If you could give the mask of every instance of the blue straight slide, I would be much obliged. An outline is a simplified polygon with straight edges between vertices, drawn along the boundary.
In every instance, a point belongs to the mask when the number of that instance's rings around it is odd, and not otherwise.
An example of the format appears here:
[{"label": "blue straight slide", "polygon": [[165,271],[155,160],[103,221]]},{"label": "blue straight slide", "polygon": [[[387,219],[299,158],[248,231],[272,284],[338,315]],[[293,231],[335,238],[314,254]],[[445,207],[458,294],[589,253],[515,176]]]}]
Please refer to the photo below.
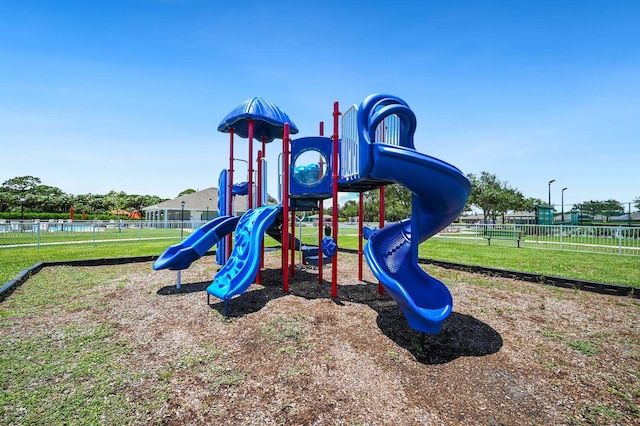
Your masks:
[{"label": "blue straight slide", "polygon": [[153,266],[154,270],[168,269],[173,270],[182,270],[188,268],[192,262],[200,258],[225,236],[233,231],[240,218],[232,216],[220,216],[202,225],[180,243],[169,247],[165,251],[155,262]]},{"label": "blue straight slide", "polygon": [[207,293],[227,302],[235,295],[243,293],[253,283],[259,268],[261,249],[261,243],[267,230],[281,210],[281,206],[264,206],[248,210],[241,218],[237,225],[235,232],[234,246],[230,257],[226,263],[215,276],[214,281],[207,287]]},{"label": "blue straight slide", "polygon": [[372,271],[403,311],[410,327],[421,332],[434,334],[440,331],[442,323],[452,312],[452,297],[447,287],[441,282],[425,273],[418,264],[418,245],[449,225],[461,212],[471,191],[471,184],[461,171],[448,163],[404,147],[372,143],[373,161],[371,177],[400,184],[412,191],[412,215],[409,219],[384,227],[371,235],[365,246],[365,256]]}]

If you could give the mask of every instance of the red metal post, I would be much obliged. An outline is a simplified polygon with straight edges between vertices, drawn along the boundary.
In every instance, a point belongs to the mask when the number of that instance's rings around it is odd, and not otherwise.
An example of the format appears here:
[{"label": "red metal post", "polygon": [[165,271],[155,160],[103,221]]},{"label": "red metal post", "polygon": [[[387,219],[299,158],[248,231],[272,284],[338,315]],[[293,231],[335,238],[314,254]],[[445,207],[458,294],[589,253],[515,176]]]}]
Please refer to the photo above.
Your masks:
[{"label": "red metal post", "polygon": [[290,272],[292,277],[295,276],[295,236],[296,218],[295,211],[291,210],[291,237],[290,246],[291,244],[290,251]]},{"label": "red metal post", "polygon": [[[385,222],[385,188],[383,185],[381,188],[380,186],[379,209],[379,227],[381,230],[384,226]],[[381,296],[384,292],[384,289],[381,283],[379,281],[378,292]]]},{"label": "red metal post", "polygon": [[[340,115],[338,102],[334,102],[333,121],[333,153],[332,166],[333,170],[332,177],[333,197],[332,216],[333,237],[337,245],[338,243],[338,187],[339,165],[339,156],[338,149],[339,145],[338,141],[339,137],[339,117]],[[337,253],[333,255],[332,264],[332,298],[337,298],[337,287],[338,257]]]},{"label": "red metal post", "polygon": [[[228,211],[226,212],[230,215],[233,215],[233,195],[232,195],[234,171],[234,130],[232,127],[229,132],[230,136],[230,164],[228,177],[227,194],[227,200],[224,202],[229,204],[227,206]],[[233,242],[232,235],[230,232],[227,237],[227,242],[225,246],[225,254],[224,258],[226,263],[230,256]]]},{"label": "red metal post", "polygon": [[[322,246],[324,222],[323,214],[324,204],[322,198],[319,202],[319,210],[318,221],[319,219],[318,228],[318,283],[322,284],[323,280],[323,257]],[[324,137],[324,122],[321,121],[319,124],[319,135]]]},{"label": "red metal post", "polygon": [[288,264],[289,231],[289,175],[289,124],[285,122],[283,134],[283,158],[282,165],[283,169],[282,196],[283,213],[282,236],[282,262],[283,284],[283,291],[288,294],[289,290],[289,268]]},{"label": "red metal post", "polygon": [[260,207],[261,205],[261,197],[260,195],[262,191],[262,184],[263,186],[262,177],[262,152],[260,149],[257,154],[257,164],[256,171],[257,169],[256,190],[257,194],[256,201],[256,207]]},{"label": "red metal post", "polygon": [[[260,169],[259,173],[261,177],[263,173],[263,161],[266,155],[266,138],[264,135],[262,138],[262,147],[259,165],[260,165]],[[267,182],[263,180],[261,189],[258,193],[259,195],[260,205],[262,205],[262,201],[264,201],[264,205],[268,205],[268,199],[262,200],[262,193],[266,191]],[[261,270],[264,269],[264,237],[261,242],[261,259],[260,266]]]},{"label": "red metal post", "polygon": [[[262,152],[260,149],[257,154],[257,181],[256,185],[257,189],[256,191],[258,195],[256,202],[256,207],[261,207],[261,196],[260,198],[262,183]],[[258,271],[256,277],[256,284],[261,284],[261,271],[264,266],[264,257],[263,246],[261,242],[260,255],[260,261]]]},{"label": "red metal post", "polygon": [[249,151],[248,156],[248,207],[249,209],[253,208],[253,141],[254,127],[254,123],[253,119],[249,119],[248,128],[248,136],[249,142],[248,147]]},{"label": "red metal post", "polygon": [[364,210],[364,199],[363,192],[359,192],[359,212],[358,223],[359,221],[358,238],[359,243],[358,246],[358,280],[363,281],[363,232]]}]

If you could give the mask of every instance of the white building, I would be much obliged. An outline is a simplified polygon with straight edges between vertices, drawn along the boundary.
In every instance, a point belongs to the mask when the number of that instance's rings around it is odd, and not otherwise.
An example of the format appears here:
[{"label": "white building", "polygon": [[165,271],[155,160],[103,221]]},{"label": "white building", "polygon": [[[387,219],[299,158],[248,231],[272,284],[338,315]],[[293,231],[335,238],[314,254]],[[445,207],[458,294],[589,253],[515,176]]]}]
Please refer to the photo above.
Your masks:
[{"label": "white building", "polygon": [[[203,190],[188,194],[150,206],[143,207],[144,217],[147,221],[166,221],[191,220],[196,221],[213,219],[218,216],[218,188],[211,187]],[[247,196],[234,196],[234,215],[242,215],[247,209]]]}]

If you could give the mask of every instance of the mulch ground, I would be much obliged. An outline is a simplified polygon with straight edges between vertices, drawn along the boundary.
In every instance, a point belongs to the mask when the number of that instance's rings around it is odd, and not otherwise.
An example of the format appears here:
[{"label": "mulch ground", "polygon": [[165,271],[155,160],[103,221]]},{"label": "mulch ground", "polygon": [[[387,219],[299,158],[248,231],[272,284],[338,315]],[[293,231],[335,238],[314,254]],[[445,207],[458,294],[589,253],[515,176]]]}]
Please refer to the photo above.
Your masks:
[{"label": "mulch ground", "polygon": [[[212,299],[209,306],[204,290],[218,269],[213,256],[203,258],[182,274],[182,288],[175,289],[175,272],[153,271],[150,264],[86,268],[116,268],[119,272],[111,283],[100,288],[92,319],[116,326],[115,339],[124,339],[136,348],[125,360],[137,377],[120,390],[129,398],[143,400],[157,397],[153,390],[164,388],[167,396],[158,407],[137,419],[138,423],[260,425],[308,425],[529,424],[533,425],[584,424],[640,424],[640,306],[637,300],[557,288],[502,278],[492,278],[425,265],[427,271],[447,284],[454,297],[454,311],[439,334],[423,336],[409,328],[398,306],[386,295],[379,296],[377,283],[365,264],[363,281],[357,280],[357,256],[340,253],[338,299],[331,299],[330,268],[325,268],[325,282],[318,283],[317,270],[302,268],[291,281],[289,294],[283,294],[278,252],[268,254],[261,285],[253,284],[246,293],[231,301],[229,318],[222,317],[222,302]],[[70,311],[48,314],[47,323],[73,321]]]}]

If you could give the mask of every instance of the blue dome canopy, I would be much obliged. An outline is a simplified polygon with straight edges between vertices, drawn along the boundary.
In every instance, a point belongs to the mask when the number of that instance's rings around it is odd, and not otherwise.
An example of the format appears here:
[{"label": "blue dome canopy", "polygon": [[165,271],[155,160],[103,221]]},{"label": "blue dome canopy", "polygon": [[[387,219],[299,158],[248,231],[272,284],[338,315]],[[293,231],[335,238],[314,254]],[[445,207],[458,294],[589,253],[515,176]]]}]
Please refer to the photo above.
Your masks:
[{"label": "blue dome canopy", "polygon": [[270,142],[277,138],[281,139],[284,126],[285,123],[289,123],[291,135],[298,133],[298,129],[285,112],[275,105],[263,98],[259,97],[253,97],[245,101],[228,114],[220,123],[217,130],[224,133],[229,133],[232,127],[237,135],[244,138],[248,138],[248,129],[249,119],[254,119],[254,138],[259,139],[265,136],[266,142]]}]

